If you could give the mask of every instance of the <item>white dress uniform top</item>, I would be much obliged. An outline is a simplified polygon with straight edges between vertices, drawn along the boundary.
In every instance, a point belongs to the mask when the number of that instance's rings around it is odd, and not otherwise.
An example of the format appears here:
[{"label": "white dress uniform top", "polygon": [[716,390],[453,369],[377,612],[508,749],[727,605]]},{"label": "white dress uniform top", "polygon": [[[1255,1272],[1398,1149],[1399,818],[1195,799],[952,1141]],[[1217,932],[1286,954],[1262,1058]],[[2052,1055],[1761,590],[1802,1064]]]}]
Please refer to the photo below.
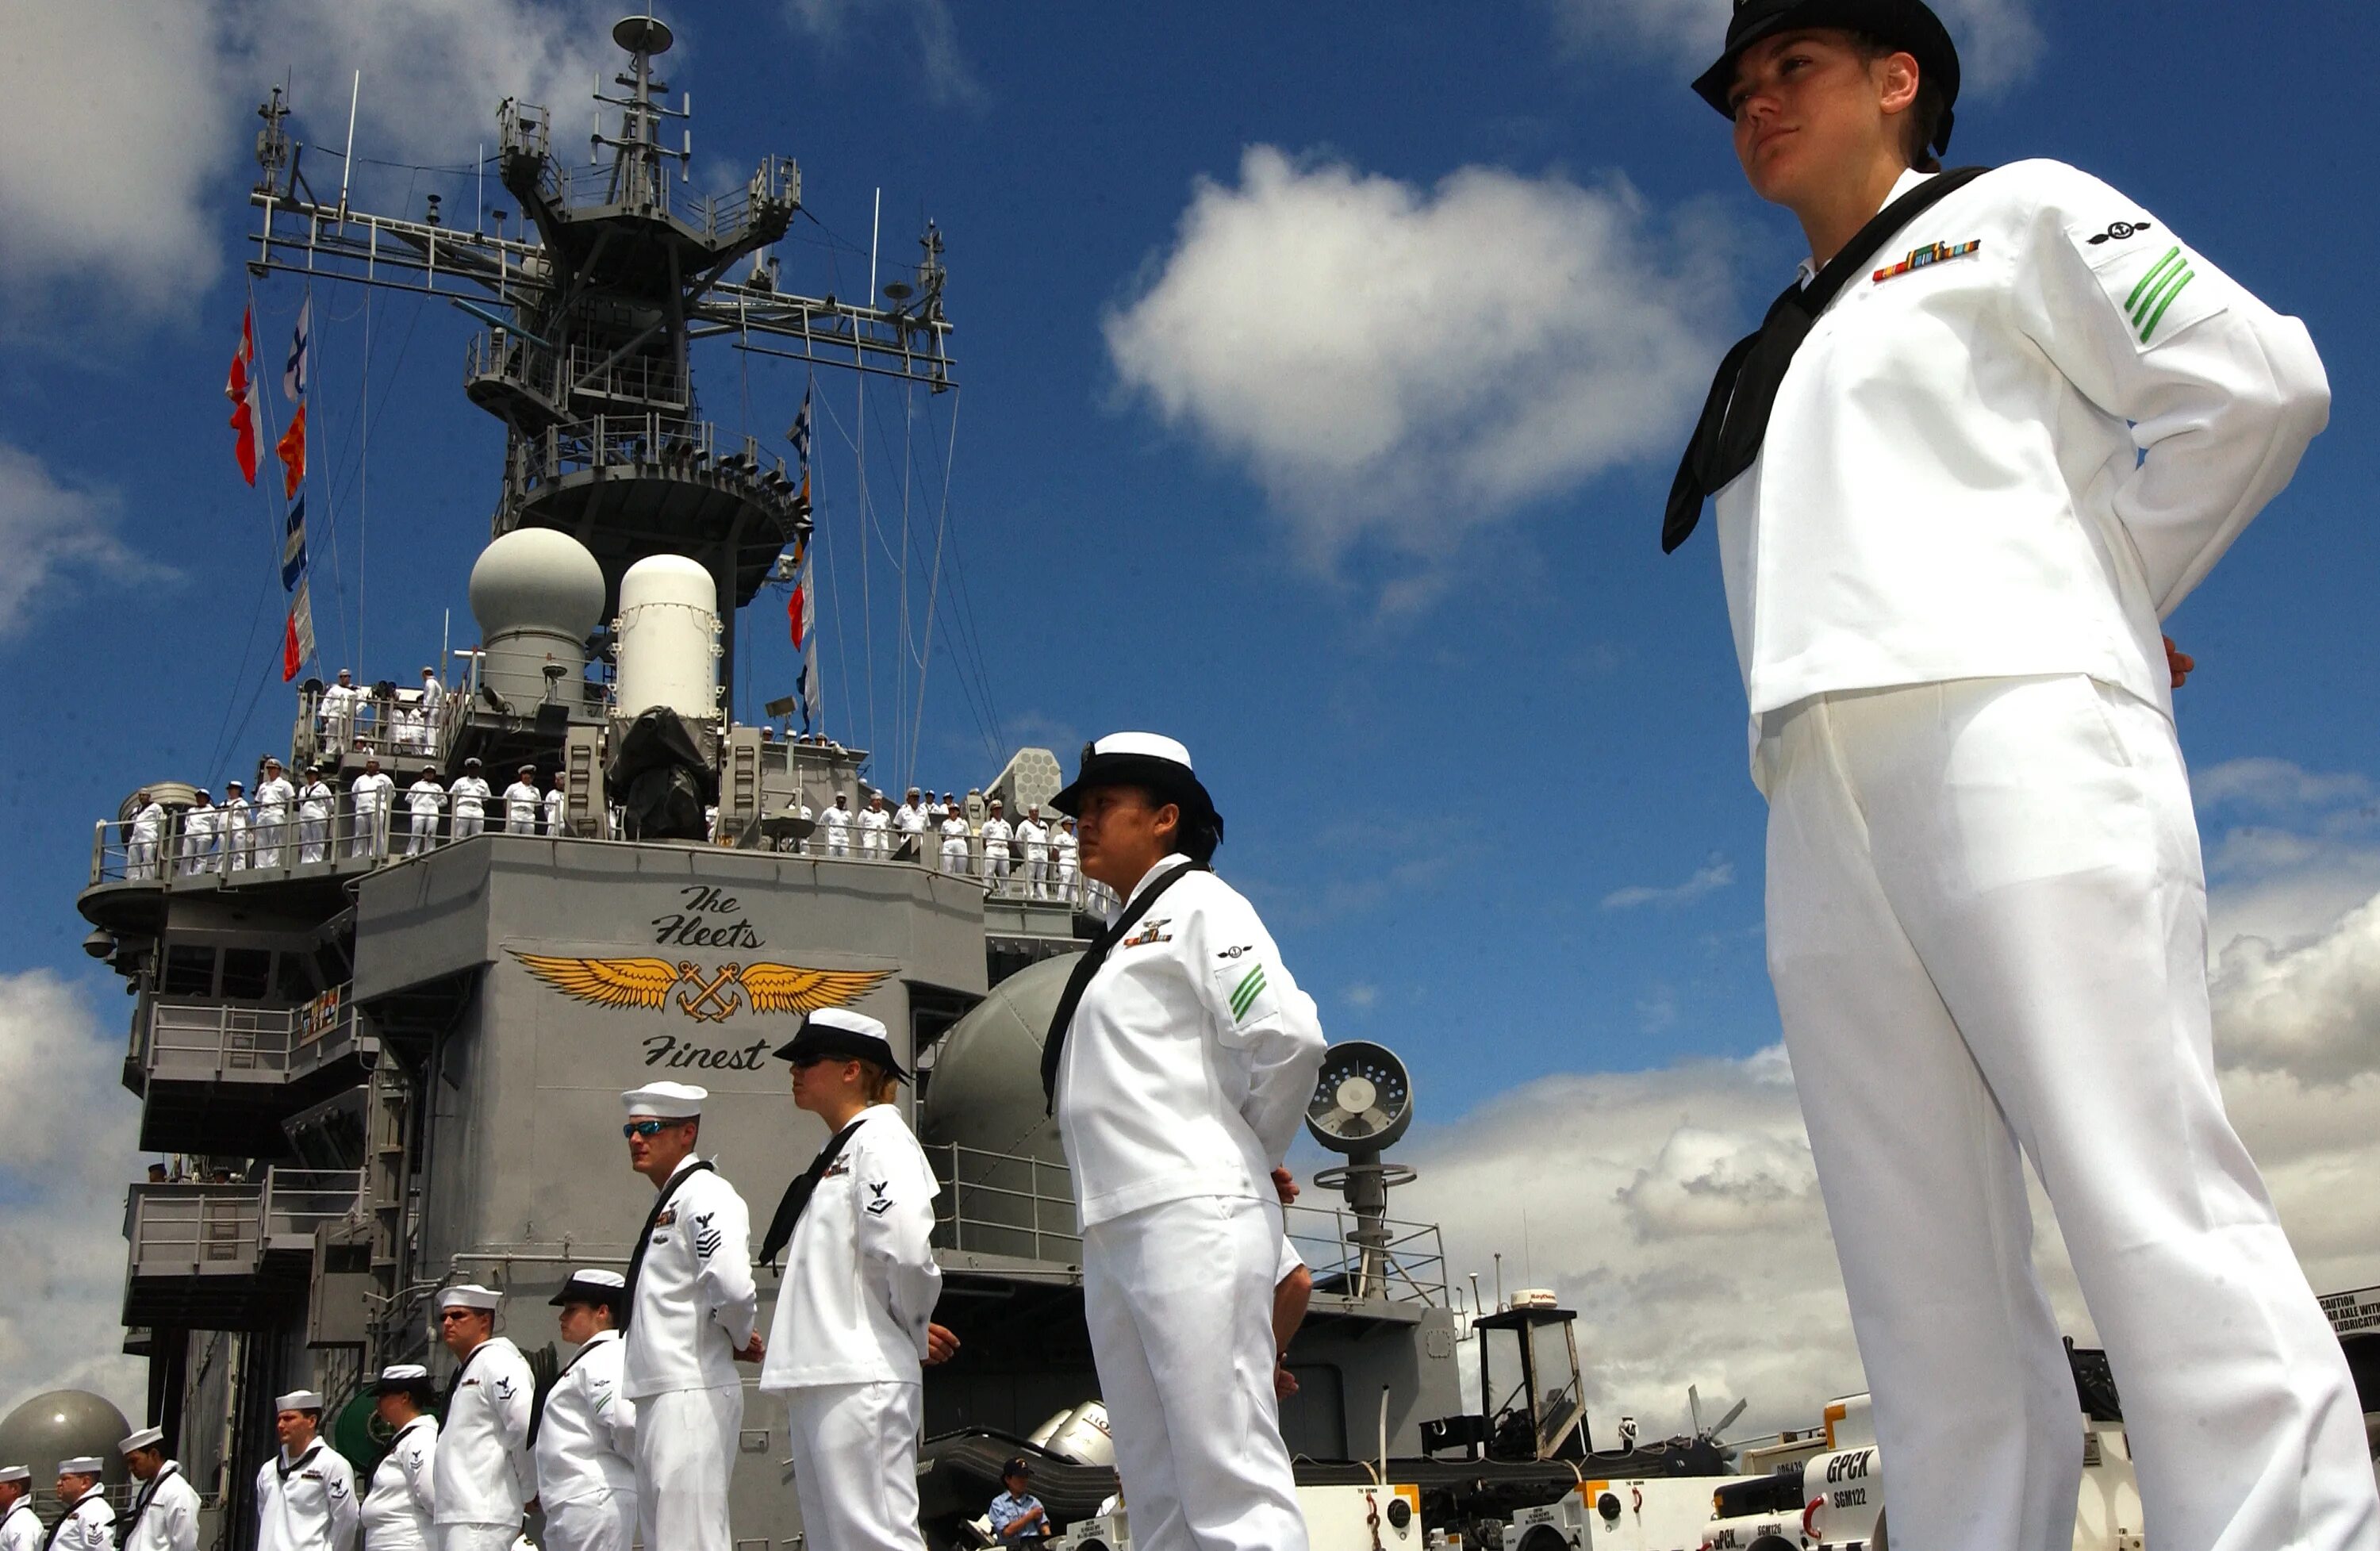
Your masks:
[{"label": "white dress uniform top", "polygon": [[1049,859],[1048,829],[1029,816],[1014,825],[1014,837],[1023,849],[1027,883],[1032,897],[1038,900],[1046,895],[1050,871]]},{"label": "white dress uniform top", "polygon": [[820,1179],[793,1231],[759,1387],[784,1399],[803,1530],[811,1544],[839,1551],[921,1551],[915,1457],[922,1416],[922,1359],[942,1278],[929,1245],[939,1186],[921,1148],[892,1104],[864,1109],[842,1151]]},{"label": "white dress uniform top", "polygon": [[1013,826],[1003,818],[994,815],[985,820],[980,832],[983,844],[985,876],[996,882],[1009,878],[1013,860],[1010,842],[1014,832]]},{"label": "white dress uniform top", "polygon": [[565,832],[567,800],[566,790],[557,782],[545,794],[542,800],[544,831],[549,835],[560,835]]},{"label": "white dress uniform top", "polygon": [[259,1470],[256,1485],[259,1520],[257,1551],[354,1551],[360,1515],[352,1469],[346,1460],[318,1437],[293,1460],[278,1449]]},{"label": "white dress uniform top", "polygon": [[1079,840],[1075,830],[1062,823],[1052,834],[1051,843],[1058,892],[1062,899],[1074,894],[1077,875]]},{"label": "white dress uniform top", "polygon": [[261,782],[257,791],[254,826],[256,832],[255,866],[264,868],[279,867],[283,859],[282,851],[291,806],[296,795],[295,788],[285,776],[273,776]]},{"label": "white dress uniform top", "polygon": [[505,805],[507,832],[520,834],[536,834],[543,803],[543,794],[532,782],[517,780],[503,793]]},{"label": "white dress uniform top", "polygon": [[[924,835],[928,828],[927,815],[922,805],[905,801],[893,813],[895,830],[905,837]],[[920,860],[922,856],[923,841],[919,841]]]},{"label": "white dress uniform top", "polygon": [[407,788],[408,832],[406,855],[419,855],[434,847],[439,818],[445,803],[445,789],[431,776],[424,775]]},{"label": "white dress uniform top", "polygon": [[336,797],[333,788],[318,779],[309,781],[298,790],[299,855],[300,863],[318,863],[326,859],[332,814],[336,805]]},{"label": "white dress uniform top", "polygon": [[1769,797],[1767,956],[1892,1481],[1894,1539],[1951,1551],[2067,1544],[2079,1478],[2073,1389],[2050,1305],[2033,1273],[2022,1154],[2044,1179],[2085,1298],[2119,1377],[2150,1533],[2163,1547],[2380,1547],[2373,1480],[2350,1376],[2219,1097],[2210,1047],[2204,874],[2158,625],[2287,479],[2327,412],[2324,372],[2301,324],[2274,313],[2121,193],[2068,165],[2034,160],[1987,173],[1916,216],[1821,313],[1783,378],[1757,461],[1716,497],[1728,602],[1753,717],[1755,781]]},{"label": "white dress uniform top", "polygon": [[123,1551],[198,1551],[200,1498],[176,1461],[167,1460],[151,1481],[140,1484],[116,1539]]},{"label": "white dress uniform top", "polygon": [[437,1551],[435,1460],[440,1432],[436,1417],[422,1413],[402,1427],[373,1473],[360,1510],[364,1551]]},{"label": "white dress uniform top", "polygon": [[152,800],[140,807],[133,816],[128,836],[127,878],[132,880],[152,880],[158,876],[159,851],[165,816],[163,805]]},{"label": "white dress uniform top", "polygon": [[942,820],[938,828],[941,838],[940,847],[941,871],[956,876],[966,876],[969,872],[969,826],[965,817],[954,813]]},{"label": "white dress uniform top", "polygon": [[635,1453],[636,1404],[620,1394],[624,1356],[623,1339],[615,1330],[598,1331],[572,1358],[547,1394],[539,1415],[534,1448],[537,1495],[546,1521],[545,1551],[630,1551],[638,1518]]},{"label": "white dress uniform top", "polygon": [[[535,1388],[533,1374],[515,1343],[505,1337],[492,1337],[471,1351],[458,1370],[434,1454],[435,1515],[442,1551],[507,1551],[519,1532],[525,1506],[534,1490],[527,1441]],[[454,1288],[443,1294],[441,1303],[466,1301],[475,1290]]]},{"label": "white dress uniform top", "polygon": [[[48,1551],[115,1551],[115,1513],[104,1498],[103,1486],[94,1484],[71,1505],[46,1542]],[[95,1458],[76,1461],[61,1461],[62,1474],[67,1463],[88,1463],[88,1473],[97,1474],[101,1466]]]},{"label": "white dress uniform top", "polygon": [[47,1533],[28,1494],[19,1497],[0,1519],[0,1551],[43,1551]]},{"label": "white dress uniform top", "polygon": [[839,796],[819,818],[819,826],[827,846],[826,854],[835,857],[848,856],[849,852],[849,834],[854,817]]},{"label": "white dress uniform top", "polygon": [[[723,1177],[689,1156],[671,1180],[669,1196],[644,1238],[625,1331],[622,1393],[636,1403],[639,1530],[645,1545],[678,1551],[730,1551],[726,1484],[743,1415],[743,1394],[733,1354],[749,1345],[758,1325],[758,1300],[751,1267],[748,1211],[743,1199]],[[656,1084],[625,1096],[631,1114],[697,1113],[708,1093],[687,1084]]]},{"label": "white dress uniform top", "polygon": [[[1325,1046],[1314,1001],[1296,986],[1252,905],[1208,870],[1179,875],[1112,949],[1085,986],[1055,1061],[1053,1100],[1082,1222],[1086,1315],[1138,1547],[1299,1551],[1307,1542],[1287,1454],[1279,1438],[1271,1312],[1283,1227],[1270,1173],[1282,1160],[1305,1113]],[[1132,890],[1126,911],[1153,885],[1192,865],[1178,854],[1160,860]],[[1128,753],[1144,742],[1179,749],[1168,740],[1124,734]]]},{"label": "white dress uniform top", "polygon": [[218,825],[217,813],[210,802],[196,802],[182,816],[178,850],[181,873],[185,876],[196,876],[209,870],[215,848]]},{"label": "white dress uniform top", "polygon": [[358,856],[377,854],[385,845],[389,815],[395,804],[395,781],[384,771],[367,772],[351,782],[350,793],[354,829],[351,854]]},{"label": "white dress uniform top", "polygon": [[468,774],[456,779],[448,789],[451,803],[452,838],[459,840],[482,833],[484,821],[484,806],[492,794],[492,788],[486,781],[479,776]]},{"label": "white dress uniform top", "polygon": [[234,794],[221,804],[218,814],[219,836],[216,865],[218,871],[245,870],[249,865],[252,807],[246,798]]},{"label": "white dress uniform top", "polygon": [[872,806],[857,814],[857,825],[860,834],[862,856],[871,860],[882,860],[890,854],[891,814],[878,806]]}]

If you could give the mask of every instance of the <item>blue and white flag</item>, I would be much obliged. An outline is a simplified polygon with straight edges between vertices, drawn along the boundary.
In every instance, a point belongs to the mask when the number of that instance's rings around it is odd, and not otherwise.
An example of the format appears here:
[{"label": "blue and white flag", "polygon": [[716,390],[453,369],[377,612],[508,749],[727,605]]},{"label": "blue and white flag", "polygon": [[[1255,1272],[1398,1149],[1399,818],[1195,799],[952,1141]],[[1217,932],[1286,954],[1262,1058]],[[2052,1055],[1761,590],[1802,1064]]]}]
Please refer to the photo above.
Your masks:
[{"label": "blue and white flag", "polygon": [[305,517],[305,501],[302,489],[292,503],[287,519],[282,569],[285,590],[295,591],[305,573],[307,561],[304,527]]},{"label": "blue and white flag", "polygon": [[285,398],[293,403],[299,401],[306,394],[310,379],[310,292],[303,301],[293,334],[283,380]]},{"label": "blue and white flag", "polygon": [[796,417],[787,433],[787,440],[794,448],[806,477],[809,461],[812,431],[812,399],[813,387],[806,389],[805,396]]}]

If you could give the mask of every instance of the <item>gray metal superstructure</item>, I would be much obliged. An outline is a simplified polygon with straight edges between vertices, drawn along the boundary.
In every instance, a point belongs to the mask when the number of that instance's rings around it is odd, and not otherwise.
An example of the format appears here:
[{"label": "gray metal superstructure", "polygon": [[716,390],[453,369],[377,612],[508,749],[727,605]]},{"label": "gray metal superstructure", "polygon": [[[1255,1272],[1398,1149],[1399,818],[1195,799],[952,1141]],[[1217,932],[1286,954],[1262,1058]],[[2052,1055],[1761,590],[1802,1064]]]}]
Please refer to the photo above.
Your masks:
[{"label": "gray metal superstructure", "polygon": [[[189,822],[189,786],[153,783],[166,817],[143,839],[134,804],[97,823],[82,914],[133,998],[124,1082],[142,1101],[140,1146],[175,1161],[128,1199],[127,1350],[150,1358],[150,1404],[237,1546],[251,1544],[253,1472],[271,1448],[271,1396],[305,1384],[327,1394],[336,1444],[369,1456],[361,1383],[388,1362],[452,1365],[431,1338],[430,1293],[458,1278],[500,1289],[499,1327],[547,1365],[556,1329],[546,1300],[574,1266],[625,1266],[650,1188],[626,1168],[618,1093],[664,1074],[710,1089],[701,1141],[761,1222],[822,1139],[771,1055],[809,1007],[848,1004],[883,1020],[922,1079],[905,1102],[945,1185],[937,1243],[960,1358],[929,1376],[928,1427],[1024,1435],[1098,1392],[1081,1315],[1079,1248],[1062,1160],[1040,1107],[1038,1042],[1066,966],[1091,929],[1084,885],[950,873],[930,854],[844,845],[788,815],[871,792],[867,752],[698,715],[687,723],[718,839],[623,840],[613,772],[635,712],[613,693],[623,576],[642,559],[684,555],[705,569],[728,622],[811,521],[797,484],[749,447],[723,450],[697,407],[687,346],[706,334],[939,388],[950,382],[938,234],[885,307],[780,293],[770,267],[725,279],[782,234],[799,200],[792,164],[771,157],[735,200],[691,200],[674,186],[656,58],[670,43],[660,22],[634,17],[613,31],[628,56],[605,167],[560,167],[542,109],[504,105],[500,173],[527,218],[514,236],[375,214],[313,195],[277,96],[262,112],[257,268],[462,297],[488,327],[468,351],[466,391],[506,425],[506,474],[471,597],[484,634],[455,679],[418,691],[381,683],[335,713],[318,682],[300,686],[289,758],[322,761],[342,794],[368,756],[399,771],[396,809],[361,812],[346,795],[310,842],[290,823],[230,841]],[[1434,1230],[1311,1205],[1290,1219],[1318,1281],[1283,1422],[1293,1450],[1336,1460],[1420,1448],[1420,1422],[1459,1409],[1455,1318]],[[552,772],[568,796],[559,831],[509,832],[500,798],[474,834],[449,811],[416,830],[403,787],[425,765],[449,783],[475,757],[499,791],[519,763]],[[798,1530],[780,1415],[752,1394],[732,1496],[739,1547],[787,1547]],[[1059,760],[1028,748],[982,788],[1026,804],[1047,797]]]}]

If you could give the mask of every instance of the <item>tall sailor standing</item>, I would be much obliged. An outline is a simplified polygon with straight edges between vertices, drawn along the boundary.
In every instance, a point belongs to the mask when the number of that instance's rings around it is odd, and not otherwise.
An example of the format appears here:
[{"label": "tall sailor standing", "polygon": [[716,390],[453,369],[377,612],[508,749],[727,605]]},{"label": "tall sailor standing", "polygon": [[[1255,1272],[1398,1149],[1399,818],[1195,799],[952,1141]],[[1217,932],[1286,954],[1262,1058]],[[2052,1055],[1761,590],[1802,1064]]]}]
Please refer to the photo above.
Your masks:
[{"label": "tall sailor standing", "polygon": [[1294,983],[1250,903],[1208,870],[1224,827],[1183,745],[1157,734],[1123,732],[1086,747],[1076,780],[1052,805],[1080,818],[1082,869],[1123,897],[1122,910],[1075,967],[1050,1026],[1041,1068],[1071,1170],[1082,1230],[1086,1315],[1137,1545],[1148,1551],[1301,1551],[1307,1540],[1278,1424],[1272,1315],[1284,1230],[1271,1171],[1281,1165],[1311,1096],[1325,1045],[1314,1003]]},{"label": "tall sailor standing", "polygon": [[535,1389],[533,1374],[514,1341],[492,1332],[500,1295],[475,1284],[456,1284],[440,1290],[437,1304],[442,1339],[459,1364],[450,1384],[448,1406],[433,1460],[435,1518],[441,1551],[508,1551],[519,1533],[526,1502],[532,1494],[527,1440]]},{"label": "tall sailor standing", "polygon": [[65,1515],[52,1531],[46,1543],[46,1551],[115,1551],[115,1514],[105,1499],[101,1483],[103,1461],[98,1456],[80,1456],[58,1461],[56,1494],[66,1508]]},{"label": "tall sailor standing", "polygon": [[597,1267],[576,1270],[551,1302],[559,1311],[560,1334],[578,1348],[538,1403],[529,1436],[537,1484],[537,1501],[544,1515],[543,1551],[629,1551],[636,1532],[635,1405],[620,1395],[624,1351],[617,1327],[625,1281],[620,1273]]},{"label": "tall sailor standing", "polygon": [[1768,797],[1768,962],[1801,1097],[1891,1477],[1891,1538],[1935,1551],[2034,1551],[2070,1543],[2081,1467],[2073,1387],[2050,1306],[2033,1273],[2023,1157],[2035,1165],[2122,1391],[2150,1541],[2164,1549],[2380,1547],[2380,1511],[2349,1372],[2219,1097],[2210,1049],[2203,866],[2169,695],[2188,665],[2159,635],[2168,615],[2286,480],[2327,413],[2327,383],[2304,328],[2266,307],[2119,191],[2054,161],[1938,174],[1928,151],[1948,144],[1959,64],[1947,30],[1920,0],[1738,0],[1721,57],[1694,88],[1734,122],[1734,148],[1755,191],[1800,217],[1813,257],[1755,335],[1728,355],[1671,495],[1663,545],[1682,543],[1713,491],[1730,612],[1753,714],[1754,779]]},{"label": "tall sailor standing", "polygon": [[707,1089],[664,1081],[623,1094],[631,1165],[657,1192],[630,1264],[625,1300],[627,1315],[622,1393],[637,1405],[637,1482],[639,1532],[645,1546],[679,1551],[729,1551],[728,1480],[745,1405],[735,1361],[759,1362],[764,1354],[751,1266],[748,1210],[732,1185],[695,1151]]},{"label": "tall sailor standing", "polygon": [[165,1456],[162,1429],[148,1426],[133,1433],[120,1441],[119,1449],[140,1487],[124,1520],[117,1526],[116,1542],[123,1551],[197,1551],[200,1498],[177,1462]]},{"label": "tall sailor standing", "polygon": [[418,1363],[385,1366],[373,1387],[377,1418],[393,1433],[389,1448],[374,1471],[361,1506],[363,1551],[435,1551],[435,1463],[440,1428],[431,1410],[436,1389],[428,1369]]},{"label": "tall sailor standing", "polygon": [[346,1460],[318,1436],[324,1400],[317,1391],[297,1390],[276,1398],[275,1431],[281,1448],[259,1469],[255,1489],[259,1521],[256,1551],[354,1551],[359,1511],[352,1469]]},{"label": "tall sailor standing", "polygon": [[45,1529],[32,1505],[30,1468],[22,1465],[0,1466],[0,1551],[42,1551],[46,1538]]},{"label": "tall sailor standing", "polygon": [[763,1262],[790,1246],[759,1386],[787,1404],[789,1446],[806,1543],[839,1551],[921,1551],[915,1458],[922,1417],[922,1364],[941,1361],[956,1349],[955,1338],[930,1322],[942,1280],[929,1243],[939,1187],[925,1156],[892,1101],[907,1074],[896,1061],[881,1022],[844,1009],[810,1012],[795,1037],[775,1053],[791,1063],[795,1107],[820,1116],[832,1135],[809,1168],[788,1187],[760,1247]]}]

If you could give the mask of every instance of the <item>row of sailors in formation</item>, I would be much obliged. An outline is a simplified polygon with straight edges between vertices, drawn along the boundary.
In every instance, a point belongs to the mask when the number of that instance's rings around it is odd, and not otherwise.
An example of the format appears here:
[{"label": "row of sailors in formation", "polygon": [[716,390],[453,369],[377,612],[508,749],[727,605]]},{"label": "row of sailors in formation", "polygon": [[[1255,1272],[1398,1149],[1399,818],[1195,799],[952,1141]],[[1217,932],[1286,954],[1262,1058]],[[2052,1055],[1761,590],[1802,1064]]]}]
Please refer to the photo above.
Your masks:
[{"label": "row of sailors in formation", "polygon": [[864,859],[886,859],[902,849],[950,874],[981,876],[997,883],[1021,872],[1037,897],[1048,891],[1070,892],[1076,876],[1079,845],[1074,818],[1062,816],[1045,821],[1039,804],[1027,805],[1022,818],[1010,821],[1002,798],[992,797],[981,825],[971,824],[955,795],[947,793],[936,800],[913,785],[898,808],[888,808],[882,793],[871,793],[866,807],[854,812],[844,794],[837,793],[827,809],[814,815],[807,804],[796,800],[786,813],[815,822],[814,836],[829,857],[849,856],[856,850]]},{"label": "row of sailors in formation", "polygon": [[316,709],[316,725],[323,748],[333,752],[359,746],[358,733],[368,708],[371,709],[371,733],[391,751],[432,755],[437,751],[439,722],[437,711],[446,694],[433,668],[424,666],[418,697],[409,699],[398,691],[382,706],[375,690],[356,685],[348,669],[338,670],[334,683],[323,687]]},{"label": "row of sailors in formation", "polygon": [[[351,856],[377,855],[390,848],[396,808],[402,804],[406,818],[402,854],[413,856],[435,846],[443,818],[450,839],[462,840],[484,831],[491,804],[500,802],[506,833],[565,833],[565,795],[558,778],[541,790],[534,765],[523,765],[500,797],[482,775],[478,758],[466,759],[464,773],[447,785],[430,766],[399,795],[395,779],[383,771],[377,757],[369,757],[342,800],[320,765],[309,765],[298,783],[285,779],[279,759],[267,757],[253,801],[238,780],[229,782],[220,803],[204,788],[180,815],[176,863],[184,875],[277,867],[291,844],[300,864],[321,863],[341,847]],[[136,881],[159,878],[167,809],[146,789],[137,794],[127,829],[127,878]]]}]

